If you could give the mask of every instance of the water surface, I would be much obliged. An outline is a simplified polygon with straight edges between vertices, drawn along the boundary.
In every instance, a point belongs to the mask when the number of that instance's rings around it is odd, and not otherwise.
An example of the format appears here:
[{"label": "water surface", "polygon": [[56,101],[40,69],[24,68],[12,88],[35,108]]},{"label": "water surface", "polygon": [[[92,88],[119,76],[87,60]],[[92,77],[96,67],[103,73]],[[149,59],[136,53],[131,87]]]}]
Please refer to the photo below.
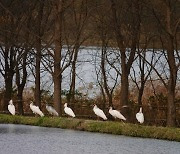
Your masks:
[{"label": "water surface", "polygon": [[94,133],[78,131],[55,128],[50,128],[31,126],[20,125],[6,124],[0,124],[0,153],[5,154],[132,154],[180,154],[180,142],[176,142],[160,140],[152,139],[147,139],[113,135],[107,134]]}]

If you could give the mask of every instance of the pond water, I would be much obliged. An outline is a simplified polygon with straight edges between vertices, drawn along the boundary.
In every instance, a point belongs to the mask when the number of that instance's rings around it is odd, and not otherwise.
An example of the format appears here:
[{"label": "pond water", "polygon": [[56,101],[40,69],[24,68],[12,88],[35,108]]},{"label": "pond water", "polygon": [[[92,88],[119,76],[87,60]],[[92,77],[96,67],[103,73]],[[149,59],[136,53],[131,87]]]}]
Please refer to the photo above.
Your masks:
[{"label": "pond water", "polygon": [[180,142],[164,141],[165,140],[148,139],[129,137],[117,135],[104,134],[87,132],[77,131],[64,129],[54,128],[50,128],[31,126],[20,125],[6,124],[0,124],[0,153],[3,154],[132,154],[130,153],[137,154],[180,154]]}]

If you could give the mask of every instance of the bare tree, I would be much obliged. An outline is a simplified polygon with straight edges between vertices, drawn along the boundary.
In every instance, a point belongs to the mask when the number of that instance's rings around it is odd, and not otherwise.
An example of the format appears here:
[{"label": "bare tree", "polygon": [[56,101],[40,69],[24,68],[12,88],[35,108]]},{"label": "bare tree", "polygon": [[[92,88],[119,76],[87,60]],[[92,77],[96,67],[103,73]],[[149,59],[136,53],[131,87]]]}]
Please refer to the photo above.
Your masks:
[{"label": "bare tree", "polygon": [[37,32],[36,41],[37,39],[36,44],[36,51],[37,51],[35,55],[36,59],[36,64],[35,68],[36,72],[35,79],[35,102],[37,106],[39,106],[40,109],[41,107],[41,98],[40,83],[41,83],[40,80],[40,71],[41,55],[41,47],[42,41],[41,37],[43,36],[43,31],[44,27],[42,23],[42,21],[44,10],[44,4],[45,2],[41,0],[39,0],[39,3],[37,11],[38,11],[37,19],[37,23],[36,34]]},{"label": "bare tree", "polygon": [[61,84],[62,80],[61,67],[61,61],[62,57],[61,53],[62,49],[62,30],[63,6],[63,0],[57,0],[55,4],[56,15],[55,24],[55,33],[54,37],[55,43],[54,60],[54,71],[53,75],[54,87],[54,106],[57,112],[61,115],[62,115],[61,96]]},{"label": "bare tree", "polygon": [[[28,73],[27,72],[27,68],[26,70],[27,64],[27,55],[29,50],[27,49],[29,48],[24,48],[26,49],[19,50],[17,57],[16,66],[16,80],[17,90],[18,106],[19,114],[23,115],[24,114],[23,107],[23,92],[26,82]],[[21,72],[22,69],[22,74]],[[23,51],[21,50],[25,50]]]},{"label": "bare tree", "polygon": [[53,101],[55,109],[56,109],[60,116],[61,114],[62,116],[62,102],[61,98],[62,82],[62,74],[66,68],[68,68],[70,66],[74,51],[70,51],[72,50],[68,47],[67,49],[65,48],[63,48],[63,28],[64,16],[65,10],[69,7],[69,3],[70,2],[66,3],[62,0],[59,0],[55,2],[54,1],[53,6],[54,8],[52,12],[52,18],[50,22],[51,23],[53,23],[54,31],[50,33],[52,37],[50,37],[49,42],[45,41],[46,45],[44,46],[42,58],[42,64],[45,69],[52,75],[54,86],[54,101]]},{"label": "bare tree", "polygon": [[8,103],[12,96],[13,77],[15,73],[15,61],[16,61],[15,57],[16,53],[15,48],[15,40],[17,39],[18,27],[18,23],[16,19],[14,19],[10,12],[6,7],[8,7],[5,5],[9,5],[9,9],[13,9],[13,2],[6,4],[8,3],[4,3],[0,2],[0,6],[3,11],[2,10],[3,23],[1,26],[2,31],[1,32],[1,42],[0,49],[1,47],[0,54],[1,54],[0,63],[1,67],[0,72],[4,79],[5,83],[4,103],[3,107],[4,111],[7,111],[7,107]]},{"label": "bare tree", "polygon": [[[122,3],[118,5],[118,3],[119,2],[115,2],[115,0],[110,0],[111,4],[112,15],[113,21],[113,26],[116,40],[118,48],[120,53],[121,65],[121,91],[120,102],[123,107],[124,107],[123,111],[126,117],[130,118],[130,110],[128,101],[129,87],[129,83],[128,79],[130,72],[131,67],[135,57],[136,49],[137,42],[140,30],[140,22],[141,24],[140,15],[140,10],[141,12],[140,6],[140,2],[139,0],[127,1],[127,5],[126,7],[126,2],[122,2]],[[122,22],[125,15],[122,10],[125,9],[127,14],[127,10],[131,10],[128,15],[129,15],[132,21],[125,23]],[[127,51],[127,49],[129,46],[131,50]],[[116,7],[119,6],[121,5],[121,9]],[[127,8],[128,5],[131,8]],[[120,16],[119,12],[121,12]],[[125,24],[127,25],[125,28]]]},{"label": "bare tree", "polygon": [[[80,46],[89,38],[89,33],[85,33],[85,29],[88,25],[89,18],[91,14],[91,10],[88,9],[88,1],[81,0],[77,1],[73,0],[71,4],[69,10],[73,13],[68,13],[68,16],[66,17],[72,16],[72,20],[67,20],[69,18],[66,18],[66,23],[67,22],[65,27],[67,27],[64,31],[69,30],[69,33],[68,38],[65,34],[67,46],[68,45],[72,44],[71,45],[74,52],[72,60],[71,69],[71,80],[69,94],[69,99],[71,107],[74,108],[75,99],[76,83],[76,68]],[[67,25],[69,24],[70,26]]]},{"label": "bare tree", "polygon": [[[156,52],[154,50],[152,51],[148,51],[146,48],[148,44],[146,43],[145,47],[141,49],[138,48],[137,55],[137,57],[135,61],[137,64],[137,66],[133,66],[131,67],[132,73],[130,73],[130,76],[132,80],[135,84],[138,90],[138,105],[141,106],[142,106],[142,98],[145,86],[145,85],[151,74],[154,66],[154,68],[155,68],[158,61],[162,56],[162,53],[156,60],[155,57]],[[149,63],[148,65],[146,61],[149,61]],[[138,70],[138,74],[137,72]]]},{"label": "bare tree", "polygon": [[178,60],[180,55],[179,54],[178,50],[176,50],[175,45],[177,41],[177,37],[176,36],[178,31],[178,27],[180,23],[180,19],[176,11],[177,9],[177,5],[178,1],[172,1],[168,0],[166,1],[161,1],[158,3],[154,3],[152,0],[150,5],[153,6],[149,9],[151,9],[154,16],[157,22],[158,28],[160,29],[159,31],[162,44],[162,48],[166,50],[164,55],[167,60],[169,68],[169,78],[167,84],[163,81],[162,81],[167,90],[168,94],[167,114],[167,126],[175,126],[176,122],[176,118],[175,101],[175,92],[177,77],[177,72],[180,66],[180,61]]}]

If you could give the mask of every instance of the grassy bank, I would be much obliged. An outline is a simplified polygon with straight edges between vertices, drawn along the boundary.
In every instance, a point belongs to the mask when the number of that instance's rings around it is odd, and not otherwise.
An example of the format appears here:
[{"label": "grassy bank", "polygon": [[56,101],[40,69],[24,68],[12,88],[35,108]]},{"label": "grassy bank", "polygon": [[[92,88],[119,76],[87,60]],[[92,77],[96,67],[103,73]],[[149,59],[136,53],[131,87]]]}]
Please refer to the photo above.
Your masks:
[{"label": "grassy bank", "polygon": [[79,130],[94,132],[107,133],[111,134],[124,135],[136,137],[152,138],[170,140],[176,141],[180,142],[180,128],[157,127],[153,126],[146,126],[134,124],[124,123],[120,122],[104,121],[87,120],[81,119],[76,119],[57,117],[44,117],[42,118],[38,117],[18,116],[14,116],[2,114],[0,114],[0,123],[5,123],[20,124],[31,125],[49,127],[63,128]]}]

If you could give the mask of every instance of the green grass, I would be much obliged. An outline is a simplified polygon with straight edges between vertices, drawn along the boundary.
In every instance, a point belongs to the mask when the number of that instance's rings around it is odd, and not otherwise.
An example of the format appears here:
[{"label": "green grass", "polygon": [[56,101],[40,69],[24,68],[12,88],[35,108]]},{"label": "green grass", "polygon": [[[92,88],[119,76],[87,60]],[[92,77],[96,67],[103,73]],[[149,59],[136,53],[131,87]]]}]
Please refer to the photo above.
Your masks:
[{"label": "green grass", "polygon": [[88,120],[82,119],[76,119],[61,117],[39,117],[19,116],[13,116],[4,114],[0,114],[0,123],[5,123],[31,125],[49,127],[54,127],[58,128],[71,129],[87,131],[94,132],[106,133],[119,135],[123,135],[137,137],[149,138],[162,139],[176,141],[180,142],[180,128],[163,127],[147,126],[140,125],[136,124],[125,123],[121,122],[103,121]]}]

